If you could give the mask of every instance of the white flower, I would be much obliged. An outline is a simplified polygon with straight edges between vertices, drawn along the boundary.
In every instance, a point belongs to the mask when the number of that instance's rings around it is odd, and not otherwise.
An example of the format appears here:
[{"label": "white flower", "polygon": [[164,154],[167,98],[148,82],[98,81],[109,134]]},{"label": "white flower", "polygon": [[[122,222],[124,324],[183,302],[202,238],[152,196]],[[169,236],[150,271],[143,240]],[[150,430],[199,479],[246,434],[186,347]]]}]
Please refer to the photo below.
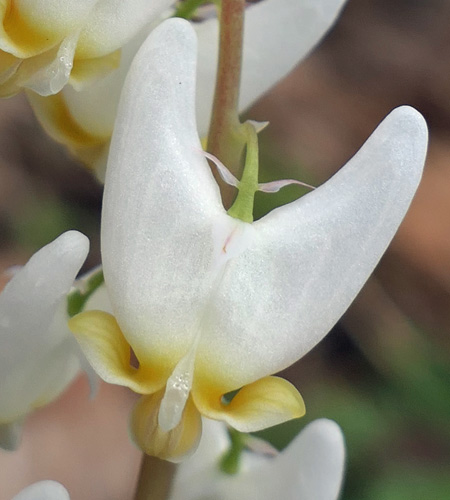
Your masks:
[{"label": "white flower", "polygon": [[239,470],[236,474],[226,474],[220,470],[220,462],[230,446],[230,442],[225,425],[203,418],[203,432],[199,448],[193,456],[179,466],[172,487],[170,500],[198,500],[202,499],[227,500],[241,499],[246,500],[272,500],[276,498],[283,500],[336,500],[341,488],[344,470],[345,450],[343,435],[338,425],[330,420],[322,419],[310,423],[290,444],[286,449],[274,456],[245,450],[242,454]]},{"label": "white flower", "polygon": [[45,480],[33,484],[27,487],[15,496],[12,500],[70,500],[70,497],[66,489],[58,482],[49,480]]},{"label": "white flower", "polygon": [[50,95],[60,91],[66,84],[70,77],[73,84],[79,87],[84,82],[97,78],[117,67],[120,59],[119,49],[140,31],[144,26],[157,17],[172,4],[173,0],[80,0],[73,1],[60,0],[4,0],[0,4],[0,96],[5,97],[27,88],[42,95]]},{"label": "white flower", "polygon": [[[124,385],[143,395],[135,409],[131,425],[136,441],[147,453],[177,460],[197,445],[201,427],[200,415],[225,422],[243,432],[254,431],[304,414],[303,401],[293,385],[272,375],[298,360],[325,336],[356,296],[388,245],[409,206],[422,174],[427,142],[427,127],[419,112],[405,106],[394,111],[385,119],[358,153],[327,183],[296,201],[275,210],[252,224],[230,217],[223,208],[219,190],[203,154],[195,123],[196,36],[188,22],[173,18],[153,31],[136,56],[125,83],[112,142],[105,186],[102,226],[102,256],[105,280],[115,316],[99,312],[86,312],[72,319],[70,325],[94,369],[108,382]],[[139,361],[139,369],[129,366],[130,345]],[[242,388],[228,405],[223,399],[224,394]]]},{"label": "white flower", "polygon": [[29,412],[54,400],[70,383],[80,368],[79,353],[76,343],[74,344],[67,326],[67,308],[66,297],[74,282],[76,276],[87,255],[89,244],[85,236],[75,231],[68,231],[33,255],[26,265],[15,274],[0,294],[0,447],[12,449],[17,446],[21,426],[25,417]]},{"label": "white flower", "polygon": [[[345,0],[264,0],[246,9],[244,37],[242,82],[240,92],[240,109],[245,110],[280,79],[287,75],[298,62],[302,60],[324,35],[336,18]],[[95,170],[100,179],[104,180],[104,172],[121,89],[130,64],[144,38],[140,34],[123,48],[120,68],[81,92],[67,85],[60,94],[45,98],[30,93],[28,97],[36,115],[48,133],[56,140],[64,144],[87,165]],[[197,117],[200,137],[207,136],[212,106],[218,53],[218,23],[216,18],[200,23],[193,23],[199,38],[199,61],[197,85]]]}]

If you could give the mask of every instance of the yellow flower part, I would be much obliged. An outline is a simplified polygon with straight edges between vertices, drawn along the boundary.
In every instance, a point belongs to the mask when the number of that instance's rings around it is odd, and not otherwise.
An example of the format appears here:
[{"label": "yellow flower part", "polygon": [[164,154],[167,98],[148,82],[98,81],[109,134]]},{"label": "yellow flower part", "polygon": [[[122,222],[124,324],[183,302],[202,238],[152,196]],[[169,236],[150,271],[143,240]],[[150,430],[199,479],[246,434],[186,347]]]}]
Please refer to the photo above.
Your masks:
[{"label": "yellow flower part", "polygon": [[[146,452],[178,462],[195,448],[200,434],[200,415],[222,421],[246,433],[304,415],[303,400],[293,385],[272,375],[297,361],[325,336],[356,296],[393,236],[408,207],[422,174],[427,142],[427,128],[420,114],[408,106],[395,110],[386,118],[355,157],[327,183],[296,201],[275,210],[256,222],[245,222],[232,217],[223,208],[220,193],[201,148],[195,116],[196,64],[196,35],[189,22],[172,18],[155,29],[141,48],[131,66],[122,93],[107,167],[102,218],[102,257],[104,277],[114,316],[99,311],[82,313],[69,323],[90,363],[105,381],[127,386],[142,396],[132,415],[132,433],[137,444]],[[130,364],[131,352],[139,360],[137,368]]]},{"label": "yellow flower part", "polygon": [[80,0],[69,2],[65,0],[0,0],[0,97],[8,97],[26,88],[44,96],[55,94],[61,90],[69,80],[77,89],[103,76],[118,66],[120,57],[120,48],[132,38],[147,24],[151,22],[170,6],[173,1],[165,0],[129,0],[125,2],[118,0]]},{"label": "yellow flower part", "polygon": [[170,358],[160,357],[149,358],[137,356],[140,365],[136,368],[130,364],[131,349],[113,315],[99,311],[89,311],[78,315],[69,321],[69,325],[88,359],[99,375],[107,382],[125,386],[142,395],[134,410],[131,422],[132,433],[137,444],[146,453],[177,462],[193,451],[198,443],[201,435],[201,421],[200,414],[227,422],[235,428],[244,432],[259,430],[305,414],[303,399],[292,384],[278,377],[267,377],[245,387],[228,403],[224,397],[230,388],[212,385],[210,380],[191,366],[192,359],[183,358],[176,364],[177,354]]}]

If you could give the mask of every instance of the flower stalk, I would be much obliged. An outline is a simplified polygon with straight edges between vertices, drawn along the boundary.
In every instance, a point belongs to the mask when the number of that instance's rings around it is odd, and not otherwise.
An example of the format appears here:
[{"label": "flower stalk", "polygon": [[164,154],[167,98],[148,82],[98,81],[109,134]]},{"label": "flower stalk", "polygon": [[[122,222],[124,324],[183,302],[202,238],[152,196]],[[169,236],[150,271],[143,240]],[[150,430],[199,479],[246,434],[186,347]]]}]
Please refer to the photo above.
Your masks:
[{"label": "flower stalk", "polygon": [[[246,133],[242,130],[239,118],[239,93],[241,74],[245,0],[222,0],[220,19],[219,59],[212,115],[207,145],[207,150],[222,161],[233,174],[240,177],[244,147],[246,142]],[[218,175],[214,172],[217,181],[221,187],[223,201],[226,208],[230,206],[233,199],[234,191],[223,183]]]},{"label": "flower stalk", "polygon": [[175,464],[144,454],[142,459],[138,482],[134,498],[134,500],[165,500],[169,497],[172,480],[175,472]]}]

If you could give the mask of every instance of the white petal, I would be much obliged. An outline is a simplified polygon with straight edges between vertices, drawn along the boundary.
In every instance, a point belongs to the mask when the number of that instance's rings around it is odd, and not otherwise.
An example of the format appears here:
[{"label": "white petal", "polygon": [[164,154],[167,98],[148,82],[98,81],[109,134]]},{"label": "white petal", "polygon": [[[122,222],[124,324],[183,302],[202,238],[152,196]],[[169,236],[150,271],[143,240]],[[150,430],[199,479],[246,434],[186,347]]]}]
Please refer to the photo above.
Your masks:
[{"label": "white petal", "polygon": [[[197,500],[202,498],[213,498],[216,500],[222,500],[222,497],[216,494],[220,482],[229,479],[229,476],[225,476],[219,469],[219,461],[223,454],[229,449],[230,441],[227,430],[226,425],[220,422],[204,418],[202,418],[202,434],[199,446],[193,455],[187,460],[183,462],[178,466],[172,486],[170,500]],[[211,494],[213,495],[210,497],[206,495]]]},{"label": "white petal", "polygon": [[241,477],[237,476],[229,481],[229,484],[223,483],[221,499],[226,500],[239,497],[248,500],[271,500],[282,494],[283,500],[337,500],[340,491],[344,472],[345,448],[342,432],[337,424],[327,419],[320,419],[311,423],[292,441],[288,447],[275,457],[263,457],[250,453],[246,453],[243,458]]},{"label": "white petal", "polygon": [[173,4],[173,0],[98,0],[80,37],[79,53],[81,57],[99,57],[107,54],[121,47],[134,37],[146,25],[154,21]]},{"label": "white petal", "polygon": [[[243,65],[240,93],[240,109],[245,110],[278,81],[288,74],[315,46],[334,22],[346,0],[264,0],[247,9],[245,19]],[[199,74],[197,88],[197,113],[199,132],[201,136],[205,136],[208,130],[214,91],[218,44],[218,20],[213,19],[195,25],[199,38]]]},{"label": "white petal", "polygon": [[427,128],[423,117],[412,108],[404,106],[395,110],[383,121],[357,154],[327,183],[296,201],[275,210],[254,224],[256,236],[248,249],[229,263],[220,285],[215,303],[210,309],[209,324],[205,324],[205,335],[201,338],[197,355],[197,366],[212,366],[220,379],[234,381],[236,388],[287,367],[302,356],[324,337],[348,307],[373,270],[395,233],[408,208],[421,177],[427,146]]},{"label": "white petal", "polygon": [[67,2],[67,0],[14,0],[14,8],[20,13],[21,17],[34,23],[43,25],[63,27],[75,27],[80,21],[88,16],[91,10],[98,0],[78,0],[75,2]]},{"label": "white petal", "polygon": [[95,136],[109,138],[112,133],[117,111],[118,104],[125,78],[131,63],[138,49],[145,39],[143,36],[137,36],[122,49],[119,69],[113,71],[103,78],[99,80],[79,91],[74,89],[71,85],[65,86],[62,92],[65,102],[71,115],[78,125],[85,131]]},{"label": "white petal", "polygon": [[344,473],[345,447],[342,432],[337,424],[327,419],[316,420],[307,426],[290,444],[285,450],[274,457],[251,452],[243,452],[239,473],[233,475],[224,474],[219,468],[221,458],[230,445],[224,424],[204,419],[202,437],[198,450],[190,459],[179,466],[175,479],[170,500],[196,500],[200,498],[213,498],[217,500],[272,500],[277,497],[286,500],[336,500],[340,490]]},{"label": "white petal", "polygon": [[286,499],[298,500],[298,498],[314,500],[334,500],[338,498],[342,483],[345,463],[345,446],[344,439],[341,429],[335,422],[325,419],[320,419],[309,424],[276,459],[274,474],[280,481],[280,485],[284,484],[290,490],[290,494]]},{"label": "white petal", "polygon": [[56,57],[47,64],[31,74],[32,75],[19,84],[43,96],[48,96],[58,93],[68,82],[73,65],[73,61],[79,34],[78,30],[65,38],[61,43],[55,55]]},{"label": "white petal", "polygon": [[5,423],[19,418],[26,413],[35,405],[42,404],[58,394],[73,376],[76,363],[70,344],[69,335],[65,320],[65,298],[88,252],[88,240],[83,234],[73,231],[68,231],[33,255],[26,265],[14,275],[0,296],[0,422]]},{"label": "white petal", "polygon": [[70,500],[70,497],[66,489],[58,482],[49,480],[45,480],[33,484],[29,486],[16,495],[12,500]]},{"label": "white petal", "polygon": [[141,48],[132,65],[125,84],[112,141],[105,187],[102,227],[102,254],[105,278],[115,315],[124,334],[139,356],[169,356],[173,362],[186,353],[198,330],[204,303],[214,277],[210,269],[213,252],[212,226],[216,218],[225,217],[218,188],[203,154],[196,130],[194,105],[196,53],[195,33],[187,21],[172,18],[160,25],[150,36]]}]

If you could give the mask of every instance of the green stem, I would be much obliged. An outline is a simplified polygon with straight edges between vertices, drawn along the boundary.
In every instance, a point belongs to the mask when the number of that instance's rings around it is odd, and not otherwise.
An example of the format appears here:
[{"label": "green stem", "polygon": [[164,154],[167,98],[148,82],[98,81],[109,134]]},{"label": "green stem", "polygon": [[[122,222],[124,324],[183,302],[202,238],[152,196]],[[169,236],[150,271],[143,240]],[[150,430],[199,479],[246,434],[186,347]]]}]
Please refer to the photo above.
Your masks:
[{"label": "green stem", "polygon": [[186,19],[190,19],[194,16],[197,9],[208,0],[187,0],[178,3],[174,17],[178,17]]},{"label": "green stem", "polygon": [[[212,115],[208,139],[208,151],[219,159],[239,179],[242,167],[242,160],[246,137],[242,135],[239,118],[239,91],[241,74],[245,0],[223,0],[220,15],[219,59]],[[222,189],[223,200],[225,207],[230,207],[234,194],[232,187],[224,185],[214,171],[217,180]]]},{"label": "green stem", "polygon": [[251,123],[247,122],[240,126],[246,138],[246,155],[245,164],[241,179],[238,188],[238,194],[232,206],[228,211],[228,215],[249,223],[253,222],[253,211],[255,194],[258,189],[259,163],[259,154],[257,133],[255,128]]},{"label": "green stem", "polygon": [[104,278],[102,268],[95,272],[86,279],[83,280],[83,290],[77,289],[68,294],[67,301],[67,311],[70,318],[83,311],[85,304],[92,295],[104,282]]},{"label": "green stem", "polygon": [[134,500],[167,500],[169,497],[172,481],[175,471],[175,466],[173,463],[161,460],[144,454],[142,459],[140,472],[138,480],[137,488],[135,493]]},{"label": "green stem", "polygon": [[241,457],[242,453],[245,448],[246,442],[246,435],[235,430],[230,428],[228,431],[230,439],[230,447],[227,451],[222,457],[220,464],[220,470],[226,474],[231,475],[237,474],[239,472]]}]

